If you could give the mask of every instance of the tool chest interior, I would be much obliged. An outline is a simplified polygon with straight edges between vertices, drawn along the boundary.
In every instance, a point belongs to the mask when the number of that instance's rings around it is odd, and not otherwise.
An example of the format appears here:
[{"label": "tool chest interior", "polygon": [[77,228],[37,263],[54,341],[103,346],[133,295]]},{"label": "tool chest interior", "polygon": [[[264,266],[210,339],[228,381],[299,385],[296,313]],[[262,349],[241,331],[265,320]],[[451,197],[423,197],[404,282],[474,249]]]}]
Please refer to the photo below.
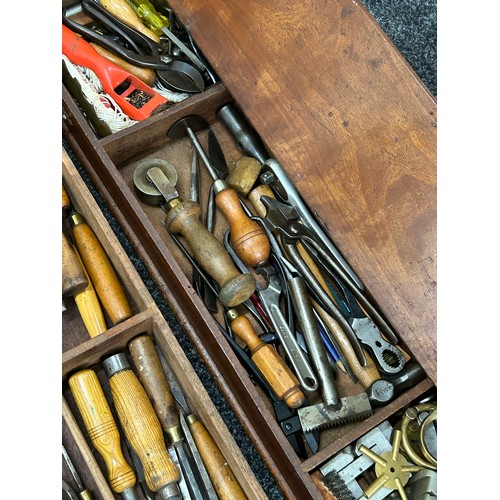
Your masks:
[{"label": "tool chest interior", "polygon": [[[290,5],[286,2],[260,3],[254,8],[214,2],[172,1],[168,4],[208,66],[204,88],[119,131],[108,133],[89,114],[67,77],[62,87],[63,138],[142,262],[179,325],[208,370],[285,498],[363,498],[356,493],[372,486],[371,498],[402,498],[398,490],[406,486],[408,498],[426,498],[434,486],[437,403],[436,306],[436,101],[362,5],[342,0],[325,4]],[[267,211],[243,195],[238,196],[251,216],[269,230],[276,220],[294,220],[298,210],[290,193],[295,189],[322,234],[327,235],[348,267],[347,278],[336,281],[322,268],[321,276],[338,284],[332,294],[359,299],[362,317],[374,320],[383,337],[361,344],[369,367],[356,366],[357,382],[338,366],[359,365],[360,353],[347,347],[339,363],[329,355],[327,368],[335,374],[334,388],[343,405],[327,412],[318,406],[324,398],[322,375],[318,389],[309,392],[300,386],[305,398],[300,409],[287,407],[263,387],[246,361],[252,354],[235,334],[229,339],[225,312],[236,305],[217,303],[213,313],[193,285],[193,263],[178,243],[192,255],[197,241],[208,242],[198,226],[175,240],[166,225],[174,210],[191,198],[193,154],[198,154],[199,179],[198,199],[204,223],[213,179],[201,155],[212,149],[212,132],[219,143],[230,173],[252,150],[224,116],[224,109],[240,115],[259,143],[258,169],[246,193],[259,186],[275,200],[266,201],[269,226],[261,223]],[[63,181],[75,210],[82,213],[101,241],[131,302],[134,315],[113,326],[107,317],[108,331],[90,338],[72,298],[63,299],[67,308],[63,316],[63,442],[83,481],[96,498],[120,498],[108,485],[106,464],[89,437],[68,384],[71,375],[88,368],[95,369],[110,404],[113,400],[102,362],[111,355],[127,351],[130,342],[145,332],[152,338],[177,377],[190,408],[209,430],[248,499],[268,497],[188,360],[176,336],[122,248],[70,158],[63,149]],[[249,293],[236,304],[239,314],[249,318],[255,330],[296,375],[295,361],[285,354],[282,337],[271,324],[250,314]],[[304,276],[288,253],[281,267],[274,247],[267,270],[254,272],[260,266],[247,266],[257,291],[268,287],[273,272],[279,270],[282,285],[287,276]],[[402,439],[399,465],[416,465],[410,472],[400,471],[384,481],[374,465],[373,453],[396,459],[397,439]],[[165,192],[147,190],[152,177],[138,177],[146,162],[172,173]],[[218,207],[212,234],[222,246],[230,224]],[[268,237],[293,251],[298,242],[279,227]],[[285,317],[291,310],[281,293],[279,305]],[[388,380],[378,394],[372,386],[376,379]],[[318,323],[328,328],[331,314],[319,315]],[[314,367],[309,339],[305,340],[308,362]],[[353,473],[355,461],[365,463],[363,472]],[[63,462],[63,479],[74,484]],[[359,451],[360,442],[372,449],[365,455]],[[295,313],[294,330],[304,330]],[[308,289],[316,305],[321,299]],[[294,68],[300,53],[301,71]],[[385,400],[384,389],[395,393]],[[147,498],[137,485],[138,498]],[[302,215],[299,230],[308,223]],[[210,258],[200,257],[210,269]],[[314,430],[304,430],[307,419]],[[389,342],[394,331],[398,343]],[[401,487],[395,478],[405,478]],[[355,402],[361,394],[360,410]]]}]

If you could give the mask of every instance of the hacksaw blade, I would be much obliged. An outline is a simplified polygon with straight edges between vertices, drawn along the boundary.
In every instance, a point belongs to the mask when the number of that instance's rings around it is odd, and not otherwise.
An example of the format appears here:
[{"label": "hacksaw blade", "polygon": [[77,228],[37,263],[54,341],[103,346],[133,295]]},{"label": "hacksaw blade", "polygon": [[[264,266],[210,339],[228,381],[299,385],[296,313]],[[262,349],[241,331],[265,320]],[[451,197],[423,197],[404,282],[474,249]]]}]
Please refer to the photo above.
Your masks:
[{"label": "hacksaw blade", "polygon": [[351,396],[340,398],[340,408],[336,409],[331,409],[327,407],[322,403],[298,409],[297,411],[303,430],[306,432],[314,430],[319,430],[352,422],[364,419],[372,415],[373,411],[367,394],[364,392]]}]

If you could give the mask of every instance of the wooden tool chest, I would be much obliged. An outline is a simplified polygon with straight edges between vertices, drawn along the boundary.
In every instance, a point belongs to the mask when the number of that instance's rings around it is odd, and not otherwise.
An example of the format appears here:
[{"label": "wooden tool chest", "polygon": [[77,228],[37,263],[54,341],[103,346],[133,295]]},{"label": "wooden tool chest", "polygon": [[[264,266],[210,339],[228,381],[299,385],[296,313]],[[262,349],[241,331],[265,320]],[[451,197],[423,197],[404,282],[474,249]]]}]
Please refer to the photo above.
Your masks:
[{"label": "wooden tool chest", "polygon": [[[221,81],[152,117],[106,137],[98,137],[67,88],[62,85],[63,134],[149,272],[234,411],[286,498],[323,498],[317,483],[319,468],[346,446],[384,421],[398,415],[408,406],[437,390],[436,321],[436,101],[362,5],[350,1],[290,3],[285,1],[242,3],[181,1],[171,0],[169,4],[190,33]],[[396,332],[406,353],[423,367],[427,377],[364,420],[322,431],[318,453],[300,459],[277,423],[267,396],[256,387],[190,282],[192,267],[165,229],[165,212],[138,200],[132,178],[136,167],[146,159],[161,158],[176,166],[179,177],[176,188],[187,200],[192,149],[189,139],[169,139],[167,132],[181,118],[196,114],[207,120],[220,142],[229,166],[242,155],[235,141],[217,117],[217,111],[227,103],[235,103],[260,136],[271,156],[277,159],[311,211],[321,219],[333,241]],[[250,499],[266,496],[192,370],[165,321],[68,160],[63,153],[63,178],[80,209],[94,222],[134,304],[135,316],[91,341],[80,330],[63,348],[63,378],[76,369],[94,365],[106,354],[125,346],[132,337],[146,331],[156,339],[180,380],[194,411],[204,420]],[[85,477],[106,499],[113,496],[66,405],[64,432],[70,431],[82,464],[87,463]],[[206,204],[211,179],[201,166],[201,206]],[[359,393],[361,387],[347,382],[338,388],[342,395]],[[218,216],[214,234],[221,240],[226,226]],[[204,147],[207,143],[207,130],[196,133]],[[65,328],[74,331],[72,316]]]}]

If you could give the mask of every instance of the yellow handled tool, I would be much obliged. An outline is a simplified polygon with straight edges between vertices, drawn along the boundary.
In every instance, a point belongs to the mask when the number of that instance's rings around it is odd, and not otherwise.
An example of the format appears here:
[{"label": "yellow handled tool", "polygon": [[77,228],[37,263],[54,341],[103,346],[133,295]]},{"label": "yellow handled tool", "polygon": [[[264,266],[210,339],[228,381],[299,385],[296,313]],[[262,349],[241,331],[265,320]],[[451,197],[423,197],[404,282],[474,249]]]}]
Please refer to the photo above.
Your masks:
[{"label": "yellow handled tool", "polygon": [[146,482],[150,490],[156,493],[156,500],[162,500],[173,499],[178,500],[182,499],[177,483],[180,478],[179,471],[169,455],[163,436],[161,425],[146,391],[133,371],[124,353],[119,353],[103,360],[103,365],[109,380],[114,405],[128,441],[142,464]]},{"label": "yellow handled tool", "polygon": [[131,317],[133,313],[121,283],[102,245],[93,230],[87,222],[82,214],[74,212],[70,218],[77,249],[100,300],[111,321],[114,325],[123,321]]},{"label": "yellow handled tool", "polygon": [[86,369],[73,374],[69,379],[70,389],[81,415],[88,433],[93,444],[104,460],[108,473],[108,478],[111,488],[115,493],[119,493],[127,500],[136,499],[134,488],[136,481],[136,475],[125,459],[121,448],[119,431],[95,371]]}]

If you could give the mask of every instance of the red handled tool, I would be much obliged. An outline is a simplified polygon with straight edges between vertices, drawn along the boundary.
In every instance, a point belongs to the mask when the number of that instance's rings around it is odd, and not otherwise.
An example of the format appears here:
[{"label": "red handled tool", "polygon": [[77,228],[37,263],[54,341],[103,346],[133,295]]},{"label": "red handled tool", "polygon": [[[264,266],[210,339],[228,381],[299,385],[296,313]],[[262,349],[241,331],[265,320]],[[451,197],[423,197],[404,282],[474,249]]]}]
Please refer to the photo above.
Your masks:
[{"label": "red handled tool", "polygon": [[109,61],[98,53],[87,41],[64,25],[62,25],[62,45],[63,53],[75,64],[89,68],[96,74],[105,92],[111,96],[121,108],[131,119],[140,121],[165,109],[169,101],[132,74]]}]

